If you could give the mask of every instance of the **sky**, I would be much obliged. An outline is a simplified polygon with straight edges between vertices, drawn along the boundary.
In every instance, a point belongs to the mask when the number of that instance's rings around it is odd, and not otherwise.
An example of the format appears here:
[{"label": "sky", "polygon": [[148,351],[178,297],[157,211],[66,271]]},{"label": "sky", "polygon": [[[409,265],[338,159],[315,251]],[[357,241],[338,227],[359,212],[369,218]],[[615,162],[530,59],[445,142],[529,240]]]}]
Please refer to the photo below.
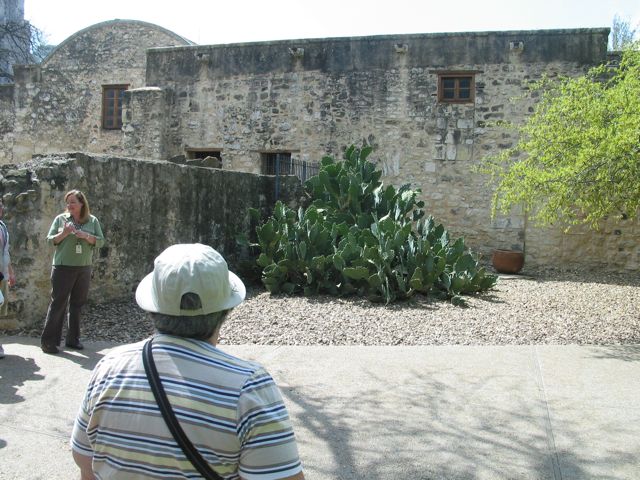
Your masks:
[{"label": "sky", "polygon": [[603,27],[611,27],[615,14],[627,21],[640,32],[640,0],[392,0],[384,2],[372,0],[183,0],[172,2],[161,0],[25,0],[25,19],[44,32],[47,43],[57,45],[76,32],[94,24],[118,18],[146,21],[163,27],[198,44],[220,44],[295,39],[422,33]]}]

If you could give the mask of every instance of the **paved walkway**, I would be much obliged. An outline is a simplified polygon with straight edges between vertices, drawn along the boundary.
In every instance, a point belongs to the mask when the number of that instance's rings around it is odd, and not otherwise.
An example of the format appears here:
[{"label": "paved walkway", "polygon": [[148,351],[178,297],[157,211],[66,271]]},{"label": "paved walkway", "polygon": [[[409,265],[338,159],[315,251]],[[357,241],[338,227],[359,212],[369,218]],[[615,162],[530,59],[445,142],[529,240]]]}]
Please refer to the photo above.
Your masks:
[{"label": "paved walkway", "polygon": [[[280,384],[293,419],[307,480],[399,479],[640,479],[640,345],[601,347],[554,346],[438,347],[310,347],[222,346],[226,351],[264,363]],[[0,337],[8,357],[0,361],[0,479],[28,479],[67,480],[77,478],[68,443],[72,422],[92,366],[113,344],[90,342],[82,352],[66,351],[58,356],[43,355],[35,338]]]}]

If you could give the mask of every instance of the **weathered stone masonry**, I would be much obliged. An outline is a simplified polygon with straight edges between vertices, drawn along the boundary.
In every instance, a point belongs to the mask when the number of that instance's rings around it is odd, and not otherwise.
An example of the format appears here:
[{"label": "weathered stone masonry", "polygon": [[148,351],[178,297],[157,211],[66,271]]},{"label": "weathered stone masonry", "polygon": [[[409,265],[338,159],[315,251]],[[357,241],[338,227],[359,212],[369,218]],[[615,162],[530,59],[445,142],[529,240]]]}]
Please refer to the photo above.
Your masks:
[{"label": "weathered stone masonry", "polygon": [[[492,219],[490,213],[492,187],[475,169],[483,157],[514,145],[513,132],[498,125],[499,121],[523,122],[537,101],[528,91],[528,83],[543,76],[577,75],[606,60],[607,29],[589,29],[432,34],[285,41],[229,45],[197,46],[157,26],[142,22],[112,21],[92,26],[70,37],[39,66],[18,67],[16,84],[0,90],[0,163],[21,162],[38,153],[81,150],[165,161],[193,150],[220,151],[223,169],[258,173],[262,171],[262,153],[287,152],[299,161],[318,161],[328,153],[340,158],[343,147],[366,140],[377,148],[370,158],[380,164],[386,184],[411,184],[422,189],[427,208],[456,235],[464,235],[469,245],[487,255],[495,248],[526,248],[526,264],[629,269],[640,268],[640,227],[637,221],[607,225],[599,234],[578,228],[567,234],[558,229],[538,229],[517,212]],[[473,103],[447,104],[438,102],[438,75],[444,72],[465,72],[475,75]],[[100,128],[100,94],[104,84],[129,84],[125,99],[122,131]]]},{"label": "weathered stone masonry", "polygon": [[[262,152],[285,151],[300,161],[314,161],[328,153],[340,157],[343,147],[365,140],[377,146],[373,157],[384,171],[384,182],[400,185],[408,182],[422,189],[428,210],[456,234],[465,236],[471,246],[488,255],[495,248],[526,248],[529,264],[605,265],[627,268],[638,267],[638,223],[620,225],[618,238],[575,228],[571,236],[552,229],[540,229],[528,224],[520,213],[490,219],[492,189],[475,169],[483,157],[510,147],[517,141],[511,130],[499,126],[499,121],[522,122],[531,112],[536,99],[528,90],[528,83],[546,76],[577,75],[606,60],[607,28],[524,32],[497,32],[392,36],[289,41],[250,44],[153,48],[147,54],[147,88],[128,92],[124,133],[124,149],[135,155],[163,158],[184,154],[189,148],[221,150],[224,168],[260,173]],[[467,104],[447,104],[437,102],[439,72],[473,72],[475,76],[475,101]]]},{"label": "weathered stone masonry", "polygon": [[0,132],[0,140],[11,140],[11,148],[0,146],[0,163],[16,163],[28,160],[34,154],[82,150],[97,153],[123,154],[121,131],[103,129],[101,125],[102,86],[121,84],[136,88],[145,86],[146,60],[146,49],[161,45],[188,45],[188,41],[158,26],[136,21],[114,21],[100,24],[77,32],[62,43],[39,65],[18,65],[14,67],[16,79],[13,91],[14,128],[11,134]]},{"label": "weathered stone masonry", "polygon": [[[0,167],[0,192],[6,207],[5,219],[11,235],[11,252],[18,283],[9,296],[10,318],[0,320],[0,326],[35,325],[44,319],[51,289],[49,278],[53,249],[46,241],[46,234],[55,216],[64,210],[64,193],[75,187],[87,192],[92,212],[101,222],[107,241],[104,247],[94,253],[94,269],[90,297],[92,302],[131,298],[136,285],[153,267],[153,259],[165,248],[175,243],[206,243],[219,250],[237,272],[245,253],[236,245],[236,234],[250,235],[253,228],[247,213],[247,207],[255,207],[267,216],[275,202],[273,177],[245,173],[185,166],[167,162],[143,161],[119,157],[75,153],[41,158],[22,168]],[[294,176],[282,179],[279,196],[285,201],[299,201],[300,185]]]}]

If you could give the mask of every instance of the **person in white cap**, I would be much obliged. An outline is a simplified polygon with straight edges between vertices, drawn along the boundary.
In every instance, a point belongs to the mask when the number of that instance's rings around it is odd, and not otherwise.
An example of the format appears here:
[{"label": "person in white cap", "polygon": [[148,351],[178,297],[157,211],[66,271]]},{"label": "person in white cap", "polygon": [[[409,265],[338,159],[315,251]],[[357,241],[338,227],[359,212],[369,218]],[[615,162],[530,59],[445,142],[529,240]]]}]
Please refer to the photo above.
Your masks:
[{"label": "person in white cap", "polygon": [[[244,300],[245,288],[241,280],[229,270],[225,259],[213,248],[200,244],[180,244],[169,247],[155,259],[153,271],[140,282],[136,292],[136,301],[141,308],[149,312],[157,332],[151,339],[150,350],[162,384],[180,427],[211,469],[222,479],[272,480],[281,479],[304,480],[293,429],[280,392],[273,379],[261,365],[226,354],[216,346],[221,326],[229,311]],[[115,348],[98,363],[92,373],[74,425],[71,441],[74,458],[81,471],[81,479],[189,479],[202,478],[170,432],[157,404],[145,371],[142,352],[148,340]]]}]

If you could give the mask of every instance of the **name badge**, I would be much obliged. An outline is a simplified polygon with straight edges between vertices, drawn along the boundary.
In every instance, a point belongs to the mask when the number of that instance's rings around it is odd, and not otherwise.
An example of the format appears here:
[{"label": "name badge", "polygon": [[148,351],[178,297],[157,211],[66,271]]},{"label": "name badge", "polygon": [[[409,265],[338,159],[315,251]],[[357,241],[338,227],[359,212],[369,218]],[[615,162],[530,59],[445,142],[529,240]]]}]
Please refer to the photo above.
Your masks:
[{"label": "name badge", "polygon": [[80,244],[76,244],[76,254],[82,254],[82,245]]}]

